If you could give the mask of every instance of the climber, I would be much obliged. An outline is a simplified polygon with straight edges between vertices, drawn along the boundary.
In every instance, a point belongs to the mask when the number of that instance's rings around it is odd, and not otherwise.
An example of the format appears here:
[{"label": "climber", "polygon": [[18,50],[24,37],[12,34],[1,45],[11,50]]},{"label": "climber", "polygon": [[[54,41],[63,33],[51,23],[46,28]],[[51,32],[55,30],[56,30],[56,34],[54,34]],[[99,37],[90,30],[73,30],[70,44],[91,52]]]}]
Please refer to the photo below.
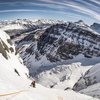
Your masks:
[{"label": "climber", "polygon": [[34,87],[35,89],[36,85],[34,80],[33,80],[30,86]]}]

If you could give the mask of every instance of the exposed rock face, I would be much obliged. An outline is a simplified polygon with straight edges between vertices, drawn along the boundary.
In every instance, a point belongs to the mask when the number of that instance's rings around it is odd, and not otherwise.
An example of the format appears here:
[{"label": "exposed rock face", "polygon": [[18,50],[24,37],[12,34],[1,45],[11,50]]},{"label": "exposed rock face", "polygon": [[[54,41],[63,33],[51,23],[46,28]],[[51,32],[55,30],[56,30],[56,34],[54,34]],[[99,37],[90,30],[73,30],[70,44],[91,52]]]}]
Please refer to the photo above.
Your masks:
[{"label": "exposed rock face", "polygon": [[[3,37],[5,34],[4,32],[0,30],[0,36],[3,35],[1,36],[6,40],[4,41],[1,37],[0,40],[0,52],[3,56],[4,58],[8,59],[9,57],[8,53],[10,53],[14,52],[14,48],[13,48],[11,40],[8,38],[9,39],[5,39],[5,37]],[[8,37],[7,34],[6,37]],[[8,44],[8,45],[7,46],[7,44]]]},{"label": "exposed rock face", "polygon": [[[38,51],[38,55],[45,55],[50,62],[54,62],[59,61],[62,59],[63,60],[71,59],[75,56],[81,53],[82,54],[86,57],[100,56],[100,35],[96,34],[91,31],[88,30],[88,28],[86,28],[78,26],[74,23],[69,23],[67,24],[57,24],[52,26],[48,28],[44,31],[43,32],[39,37],[39,35],[41,31],[42,30],[38,31],[38,34],[34,33],[29,35],[22,40],[20,41],[33,41],[33,42],[26,50],[26,54],[30,54],[35,55],[36,59],[37,58],[41,56],[36,57]],[[36,41],[35,36],[36,34],[38,38]]]},{"label": "exposed rock face", "polygon": [[[100,47],[98,47],[98,43],[100,43],[100,38],[99,40],[100,36],[96,34],[95,34],[90,31],[77,26],[76,24],[70,23],[68,25],[64,24],[59,24],[51,26],[49,29],[47,29],[39,39],[38,43],[37,44],[38,52],[39,50],[41,54],[45,54],[43,53],[46,52],[46,49],[43,48],[48,48],[48,46],[52,46],[54,48],[58,48],[56,53],[56,55],[60,56],[60,58],[65,59],[65,60],[73,57],[71,56],[74,55],[78,55],[79,53],[83,53],[86,57],[99,56],[100,54],[99,49],[100,51]],[[91,49],[92,47],[93,49],[93,50]],[[58,56],[57,58],[59,58]]]}]

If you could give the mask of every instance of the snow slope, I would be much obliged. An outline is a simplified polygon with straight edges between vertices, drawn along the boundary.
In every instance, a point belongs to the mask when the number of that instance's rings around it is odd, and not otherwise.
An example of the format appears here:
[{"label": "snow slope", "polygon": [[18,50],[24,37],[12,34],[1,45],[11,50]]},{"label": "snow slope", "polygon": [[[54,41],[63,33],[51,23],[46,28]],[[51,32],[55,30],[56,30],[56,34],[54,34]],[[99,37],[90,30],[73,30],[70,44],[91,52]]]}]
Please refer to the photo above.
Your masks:
[{"label": "snow slope", "polygon": [[99,63],[95,65],[87,71],[83,77],[79,79],[79,80],[74,87],[74,89],[78,91],[83,89],[87,88],[87,87],[100,82],[100,63]]},{"label": "snow slope", "polygon": [[[57,88],[61,89],[66,90],[66,88],[73,88],[74,84],[81,78],[79,77],[82,77],[87,70],[91,68],[91,66],[87,66],[89,67],[85,66],[85,67],[80,64],[82,63],[71,63],[73,64],[62,65],[58,65],[50,69],[45,70],[40,73],[38,73],[35,77],[38,82],[43,85],[47,87],[56,88]],[[42,67],[41,69],[43,69]],[[39,70],[38,72],[40,72]]]},{"label": "snow slope", "polygon": [[96,84],[88,86],[88,87],[79,91],[80,93],[88,95],[99,98],[100,100],[100,83],[96,83]]},{"label": "snow slope", "polygon": [[[29,88],[29,90],[25,92],[15,95],[6,97],[4,97],[1,99],[0,100],[24,100],[22,99],[27,100],[67,100],[65,99],[74,100],[100,100],[95,98],[94,98],[78,93],[76,93],[73,91],[72,90],[64,91],[59,90],[59,91],[55,89],[50,90],[50,89],[44,87],[39,85],[37,85],[37,88],[32,89],[34,88]],[[42,91],[44,92],[41,92]]]},{"label": "snow slope", "polygon": [[100,86],[100,63],[99,63],[95,65],[87,71],[83,77],[79,79],[77,83],[75,85],[73,89],[77,91],[81,91],[80,92],[91,96],[100,98],[100,88],[99,90]]}]

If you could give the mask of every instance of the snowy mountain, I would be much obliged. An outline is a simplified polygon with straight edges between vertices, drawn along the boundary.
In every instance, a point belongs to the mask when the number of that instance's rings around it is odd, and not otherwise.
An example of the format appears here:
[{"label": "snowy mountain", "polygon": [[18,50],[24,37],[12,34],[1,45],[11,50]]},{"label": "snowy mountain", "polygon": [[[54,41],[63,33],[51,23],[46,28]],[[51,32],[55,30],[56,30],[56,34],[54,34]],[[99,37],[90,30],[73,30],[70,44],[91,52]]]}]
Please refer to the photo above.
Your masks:
[{"label": "snowy mountain", "polygon": [[[68,99],[71,100],[90,100],[88,99],[94,100],[98,100],[100,99],[93,98],[89,96],[84,95],[79,93],[77,93],[72,90],[62,91],[64,90],[51,89],[44,87],[38,84],[36,84],[36,88],[34,88],[30,87],[31,80],[29,79],[29,75],[28,70],[23,64],[22,60],[20,59],[18,55],[15,55],[15,51],[14,46],[11,42],[10,38],[9,37],[6,33],[1,30],[0,31],[0,100],[32,100],[64,100]],[[41,92],[42,91],[44,92]]]},{"label": "snowy mountain", "polygon": [[96,23],[92,23],[94,24],[90,26],[91,28],[92,29],[99,33],[100,33],[100,24]]},{"label": "snowy mountain", "polygon": [[96,84],[88,86],[88,87],[79,91],[80,93],[92,96],[93,97],[99,98],[100,100],[100,83],[96,83]]},{"label": "snowy mountain", "polygon": [[75,22],[77,25],[81,27],[81,26],[84,27],[90,27],[86,24],[85,24],[83,20],[79,20],[78,22]]},{"label": "snowy mountain", "polygon": [[100,99],[100,88],[99,90],[100,82],[100,63],[97,64],[88,70],[83,77],[80,78],[76,84],[75,84],[73,89],[76,91],[80,91],[82,93],[90,95],[95,97],[99,97]]},{"label": "snowy mountain", "polygon": [[[87,58],[98,57],[100,56],[100,35],[96,32],[95,32],[88,27],[90,26],[85,25],[84,27],[82,24],[82,26],[77,23],[68,22],[68,23],[59,24],[51,25],[51,26],[44,29],[36,30],[31,33],[27,34],[28,35],[23,35],[23,33],[20,37],[19,36],[17,41],[16,39],[16,47],[18,54],[19,52],[26,65],[32,72],[33,76],[36,68],[37,71],[38,67],[45,66],[50,66],[53,64],[61,62],[64,62],[70,59],[75,59],[78,55],[82,54],[83,56]],[[32,70],[33,69],[35,70]]]}]

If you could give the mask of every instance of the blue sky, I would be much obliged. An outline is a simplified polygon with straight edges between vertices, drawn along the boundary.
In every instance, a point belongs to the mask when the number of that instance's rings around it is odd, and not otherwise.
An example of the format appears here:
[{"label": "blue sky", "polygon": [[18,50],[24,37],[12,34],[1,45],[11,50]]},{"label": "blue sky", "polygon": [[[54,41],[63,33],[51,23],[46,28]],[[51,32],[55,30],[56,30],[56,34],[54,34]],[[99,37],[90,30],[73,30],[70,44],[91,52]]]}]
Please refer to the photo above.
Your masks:
[{"label": "blue sky", "polygon": [[87,23],[88,24],[93,24],[91,23],[96,22],[100,23],[100,0],[0,0],[0,20],[7,20],[21,18],[27,18],[44,19],[52,19],[68,21],[77,21],[81,19]]}]

